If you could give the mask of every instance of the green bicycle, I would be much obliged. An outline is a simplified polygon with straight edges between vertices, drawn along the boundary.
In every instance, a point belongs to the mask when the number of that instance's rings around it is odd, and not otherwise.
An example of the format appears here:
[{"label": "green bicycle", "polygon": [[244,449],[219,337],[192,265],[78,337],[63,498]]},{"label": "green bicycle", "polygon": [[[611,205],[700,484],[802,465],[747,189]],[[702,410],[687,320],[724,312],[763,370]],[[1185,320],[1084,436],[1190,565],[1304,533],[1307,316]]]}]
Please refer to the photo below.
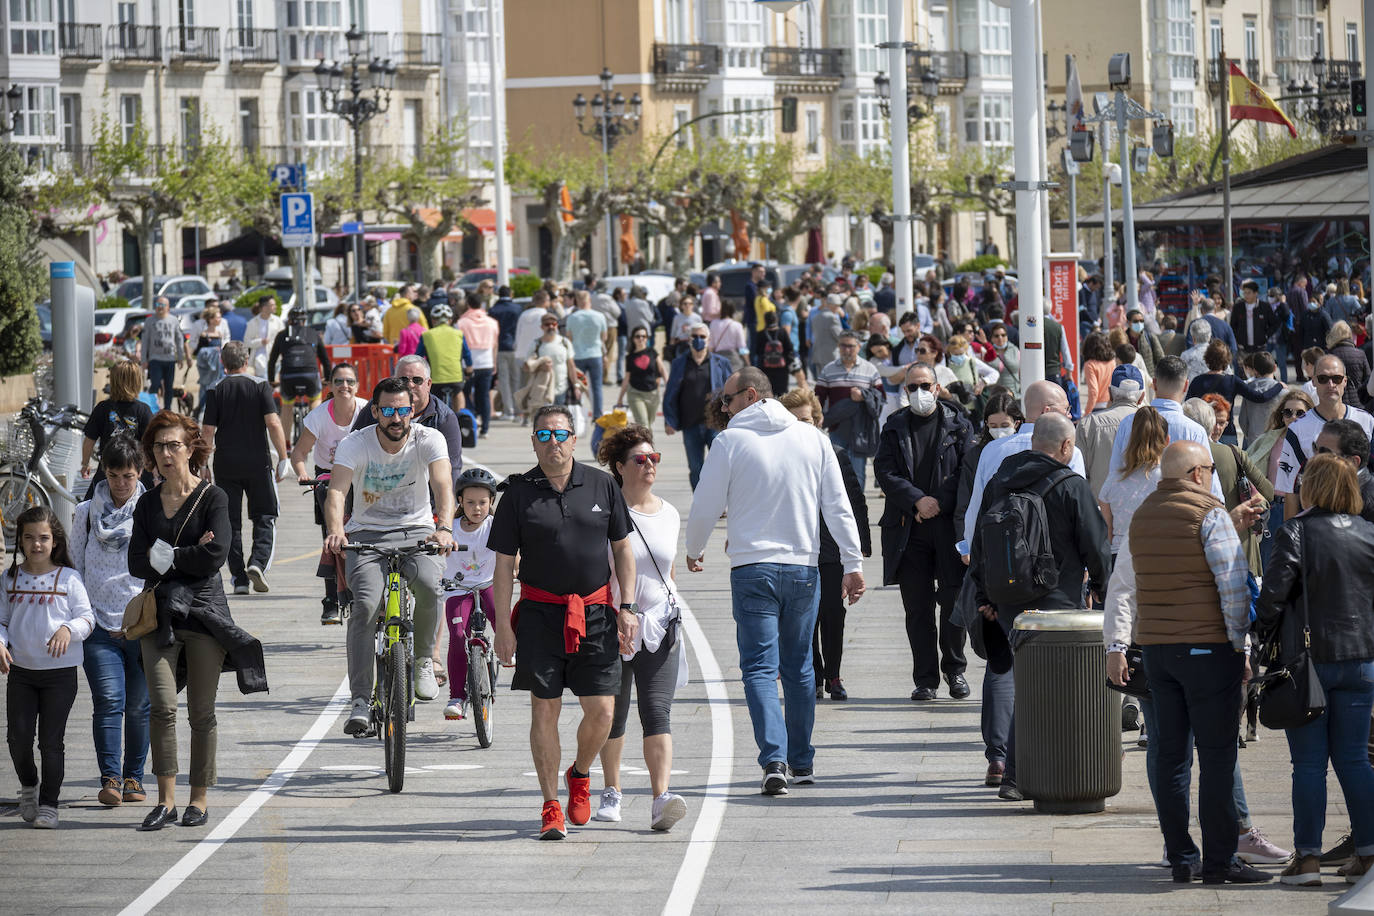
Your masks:
[{"label": "green bicycle", "polygon": [[352,543],[344,544],[344,550],[376,556],[387,562],[382,601],[382,613],[378,616],[376,639],[377,671],[372,700],[371,721],[368,729],[353,735],[358,738],[375,736],[383,742],[386,771],[390,792],[399,793],[404,785],[407,723],[414,720],[414,647],[412,597],[401,574],[405,563],[419,554],[437,555],[439,547],[430,541],[398,548]]}]

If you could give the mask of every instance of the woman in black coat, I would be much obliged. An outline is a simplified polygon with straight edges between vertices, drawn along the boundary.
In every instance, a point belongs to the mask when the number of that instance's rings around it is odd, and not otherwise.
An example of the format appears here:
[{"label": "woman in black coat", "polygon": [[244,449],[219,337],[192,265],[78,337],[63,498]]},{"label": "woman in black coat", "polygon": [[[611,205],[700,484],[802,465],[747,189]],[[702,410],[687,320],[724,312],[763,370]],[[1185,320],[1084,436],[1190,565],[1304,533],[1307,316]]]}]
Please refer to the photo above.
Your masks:
[{"label": "woman in black coat", "polygon": [[1370,371],[1370,367],[1362,351],[1354,346],[1352,330],[1346,321],[1337,321],[1327,336],[1327,352],[1340,358],[1345,367],[1347,381],[1344,396],[1345,403],[1351,406],[1363,408],[1362,399],[1365,393]]},{"label": "woman in black coat", "polygon": [[139,830],[157,830],[176,821],[175,786],[178,767],[175,723],[180,689],[186,687],[191,736],[189,803],[179,824],[192,827],[206,824],[208,787],[214,785],[217,732],[215,705],[220,673],[226,667],[236,670],[242,694],[267,690],[261,643],[234,624],[222,586],[221,571],[227,557],[231,535],[227,497],[221,489],[197,477],[210,451],[196,423],[184,415],[163,411],[154,417],[143,439],[146,462],[156,467],[164,482],[142,496],[135,509],[128,558],[130,574],[153,586],[157,605],[157,630],[142,637],[142,657],[152,705],[150,725],[152,766],[158,785],[159,803],[145,819]]}]

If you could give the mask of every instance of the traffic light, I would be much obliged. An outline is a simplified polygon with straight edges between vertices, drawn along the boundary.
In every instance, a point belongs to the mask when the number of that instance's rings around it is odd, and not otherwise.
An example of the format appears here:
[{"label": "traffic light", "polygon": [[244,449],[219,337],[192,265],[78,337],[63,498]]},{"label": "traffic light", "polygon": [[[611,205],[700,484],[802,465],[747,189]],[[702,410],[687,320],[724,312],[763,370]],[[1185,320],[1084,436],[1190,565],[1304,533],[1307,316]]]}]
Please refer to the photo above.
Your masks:
[{"label": "traffic light", "polygon": [[1362,79],[1353,79],[1350,85],[1351,113],[1355,118],[1366,118],[1366,81]]},{"label": "traffic light", "polygon": [[782,132],[786,134],[794,134],[797,130],[797,122],[798,100],[795,96],[786,96],[781,99],[782,121]]}]

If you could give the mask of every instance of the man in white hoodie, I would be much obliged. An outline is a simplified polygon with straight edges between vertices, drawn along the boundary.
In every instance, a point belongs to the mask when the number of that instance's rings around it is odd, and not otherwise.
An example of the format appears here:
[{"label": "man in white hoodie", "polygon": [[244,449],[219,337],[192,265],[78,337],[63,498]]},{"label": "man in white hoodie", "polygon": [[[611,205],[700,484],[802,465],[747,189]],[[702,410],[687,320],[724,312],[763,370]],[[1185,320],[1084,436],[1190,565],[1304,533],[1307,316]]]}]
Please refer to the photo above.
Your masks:
[{"label": "man in white hoodie", "polygon": [[[839,548],[843,567],[842,592],[852,605],[865,591],[859,535],[833,449],[817,427],[801,423],[773,397],[766,375],[758,368],[747,367],[730,376],[722,390],[721,402],[731,422],[716,438],[695,491],[686,534],[686,564],[693,573],[701,570],[705,546],[718,518],[728,509],[727,540],[731,564],[731,587],[745,693],[764,774],[762,792],[769,795],[787,794],[789,766],[794,784],[814,784],[812,732],[815,701],[811,648],[818,610],[819,518],[823,518]],[[782,675],[785,711],[779,708],[776,681]]]}]

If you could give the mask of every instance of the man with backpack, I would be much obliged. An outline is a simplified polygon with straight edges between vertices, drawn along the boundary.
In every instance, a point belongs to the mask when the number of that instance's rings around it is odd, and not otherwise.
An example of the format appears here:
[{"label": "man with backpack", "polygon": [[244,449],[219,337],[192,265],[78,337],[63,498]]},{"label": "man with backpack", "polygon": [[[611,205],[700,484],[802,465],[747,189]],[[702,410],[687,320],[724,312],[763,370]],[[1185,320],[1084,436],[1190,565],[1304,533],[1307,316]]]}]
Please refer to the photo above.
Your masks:
[{"label": "man with backpack", "polygon": [[805,375],[798,360],[791,340],[786,330],[780,327],[778,313],[769,311],[765,317],[765,328],[754,335],[753,352],[774,391],[785,393],[789,386],[788,375],[797,376],[798,387],[806,387]]},{"label": "man with backpack", "polygon": [[288,315],[288,326],[277,335],[270,352],[268,363],[268,381],[273,381],[280,363],[279,385],[283,402],[288,402],[300,396],[308,396],[313,406],[318,402],[322,388],[321,379],[329,376],[331,364],[320,333],[307,325],[307,314],[304,308],[293,308]]},{"label": "man with backpack", "polygon": [[[1092,595],[1103,596],[1110,573],[1110,538],[1087,480],[1069,466],[1075,454],[1075,429],[1069,418],[1059,413],[1047,413],[1034,422],[1030,450],[1006,457],[988,486],[972,541],[969,569],[979,610],[985,619],[997,622],[1010,639],[1015,617],[1029,608],[1062,609],[1083,607],[1084,571]],[[1007,757],[998,798],[1017,802],[1025,798],[1016,784],[1014,694],[991,700],[1008,708],[997,710],[1009,720]]]}]

